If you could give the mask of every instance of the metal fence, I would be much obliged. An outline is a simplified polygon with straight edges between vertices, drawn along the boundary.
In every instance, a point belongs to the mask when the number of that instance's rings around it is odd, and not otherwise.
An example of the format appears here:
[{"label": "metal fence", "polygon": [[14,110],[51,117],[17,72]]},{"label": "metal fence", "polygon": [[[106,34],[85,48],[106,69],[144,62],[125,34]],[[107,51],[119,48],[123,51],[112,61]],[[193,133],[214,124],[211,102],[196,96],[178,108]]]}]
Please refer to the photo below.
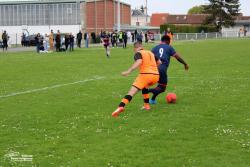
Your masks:
[{"label": "metal fence", "polygon": [[[237,32],[224,32],[222,33],[178,33],[174,34],[174,40],[197,40],[210,39],[227,38],[237,38],[246,37],[250,37],[250,34],[240,34]],[[162,35],[160,34],[156,34],[155,33],[154,38],[156,41],[160,41]]]},{"label": "metal fence", "polygon": [[[177,33],[175,34],[174,35],[174,40],[196,40],[213,39],[219,39],[236,38],[240,38],[245,37],[244,34],[232,33]],[[8,34],[9,38],[9,45],[13,47],[15,47],[21,44],[21,38],[22,34],[21,33],[18,33],[14,34]],[[162,34],[155,34],[154,36],[154,40],[156,41],[160,41],[161,39]],[[246,37],[250,37],[250,34],[246,34]],[[1,31],[0,33],[0,42],[1,40]],[[76,35],[75,33],[74,35]],[[143,40],[145,40],[144,38]]]}]

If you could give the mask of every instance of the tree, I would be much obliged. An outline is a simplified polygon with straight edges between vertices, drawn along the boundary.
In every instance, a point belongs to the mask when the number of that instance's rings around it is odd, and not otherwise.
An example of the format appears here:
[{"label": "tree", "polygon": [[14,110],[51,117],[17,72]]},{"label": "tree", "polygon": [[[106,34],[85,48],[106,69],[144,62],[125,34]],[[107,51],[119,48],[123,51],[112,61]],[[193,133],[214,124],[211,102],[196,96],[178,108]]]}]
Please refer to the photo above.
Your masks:
[{"label": "tree", "polygon": [[201,6],[195,6],[188,10],[188,14],[204,14],[205,12],[205,6],[203,5],[199,5]]},{"label": "tree", "polygon": [[239,9],[240,5],[239,0],[209,0],[210,4],[205,7],[206,13],[210,15],[205,19],[205,24],[212,24],[216,25],[219,31],[221,30],[222,26],[223,26],[227,27],[235,25],[234,24],[235,15],[236,17],[239,13]]}]

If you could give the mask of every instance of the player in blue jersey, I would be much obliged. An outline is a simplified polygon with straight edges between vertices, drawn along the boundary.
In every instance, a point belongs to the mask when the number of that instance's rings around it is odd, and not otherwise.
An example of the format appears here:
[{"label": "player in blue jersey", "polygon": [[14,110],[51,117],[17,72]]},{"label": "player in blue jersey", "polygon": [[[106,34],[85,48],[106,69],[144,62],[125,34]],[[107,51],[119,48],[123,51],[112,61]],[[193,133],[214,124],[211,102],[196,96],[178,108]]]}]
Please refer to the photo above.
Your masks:
[{"label": "player in blue jersey", "polygon": [[160,75],[160,79],[159,79],[157,87],[153,89],[149,89],[149,92],[153,93],[153,95],[149,102],[151,103],[149,104],[156,104],[156,97],[161,93],[165,92],[168,81],[167,70],[170,62],[170,58],[173,57],[175,57],[178,61],[184,65],[185,70],[188,70],[189,68],[188,64],[186,63],[174,49],[171,45],[170,47],[170,42],[171,40],[169,36],[165,35],[161,38],[161,44],[158,45],[153,48],[152,51],[157,58],[161,60],[162,63],[158,66],[158,68]]}]

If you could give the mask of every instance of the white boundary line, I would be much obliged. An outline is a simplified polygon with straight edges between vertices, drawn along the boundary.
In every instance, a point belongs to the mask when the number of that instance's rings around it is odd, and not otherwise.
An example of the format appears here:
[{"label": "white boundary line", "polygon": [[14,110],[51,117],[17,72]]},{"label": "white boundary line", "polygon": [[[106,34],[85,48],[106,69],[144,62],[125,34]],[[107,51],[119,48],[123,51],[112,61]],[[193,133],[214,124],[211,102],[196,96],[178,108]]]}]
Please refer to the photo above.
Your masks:
[{"label": "white boundary line", "polygon": [[96,77],[89,79],[87,79],[83,80],[70,83],[60,84],[55,85],[42,88],[40,88],[29,90],[26,91],[13,93],[5,95],[1,95],[0,98],[0,99],[3,98],[11,97],[19,95],[27,94],[31,93],[44,91],[49,89],[53,89],[66,86],[78,84],[87,82],[91,81],[104,79],[106,77],[102,77],[96,76]]},{"label": "white boundary line", "polygon": [[[62,84],[55,85],[42,88],[34,89],[21,92],[18,92],[5,95],[0,95],[0,99],[19,95],[32,93],[37,92],[45,91],[45,90],[58,88],[60,87],[72,85],[83,83],[90,81],[99,80],[104,79],[106,77],[95,76],[94,78],[88,79],[83,80],[70,83]],[[209,78],[211,79],[223,79],[238,80],[242,80],[242,79],[246,80],[250,80],[250,76],[249,78],[242,78],[220,77]],[[170,77],[168,78],[179,79],[204,79],[206,78],[198,77],[184,77],[186,76],[181,77],[177,76],[178,77]],[[123,77],[111,77],[110,79],[118,78],[120,79]],[[134,78],[134,76],[128,76],[130,77],[125,77],[128,78]]]}]

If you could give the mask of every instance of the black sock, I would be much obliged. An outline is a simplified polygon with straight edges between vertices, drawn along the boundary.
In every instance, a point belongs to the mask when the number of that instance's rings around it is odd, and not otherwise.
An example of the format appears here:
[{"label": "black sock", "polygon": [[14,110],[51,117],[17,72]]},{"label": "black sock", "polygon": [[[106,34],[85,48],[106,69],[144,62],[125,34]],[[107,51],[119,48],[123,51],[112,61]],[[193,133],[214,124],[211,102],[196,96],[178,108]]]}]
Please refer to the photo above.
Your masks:
[{"label": "black sock", "polygon": [[165,92],[166,88],[166,86],[165,85],[161,85],[159,84],[156,88],[152,89],[149,90],[149,92],[153,93],[153,95],[151,99],[154,100],[155,100],[158,95],[164,92]]},{"label": "black sock", "polygon": [[122,100],[120,104],[119,103],[119,107],[125,107],[125,105],[129,103],[132,99],[132,96],[130,95],[126,95]]}]

